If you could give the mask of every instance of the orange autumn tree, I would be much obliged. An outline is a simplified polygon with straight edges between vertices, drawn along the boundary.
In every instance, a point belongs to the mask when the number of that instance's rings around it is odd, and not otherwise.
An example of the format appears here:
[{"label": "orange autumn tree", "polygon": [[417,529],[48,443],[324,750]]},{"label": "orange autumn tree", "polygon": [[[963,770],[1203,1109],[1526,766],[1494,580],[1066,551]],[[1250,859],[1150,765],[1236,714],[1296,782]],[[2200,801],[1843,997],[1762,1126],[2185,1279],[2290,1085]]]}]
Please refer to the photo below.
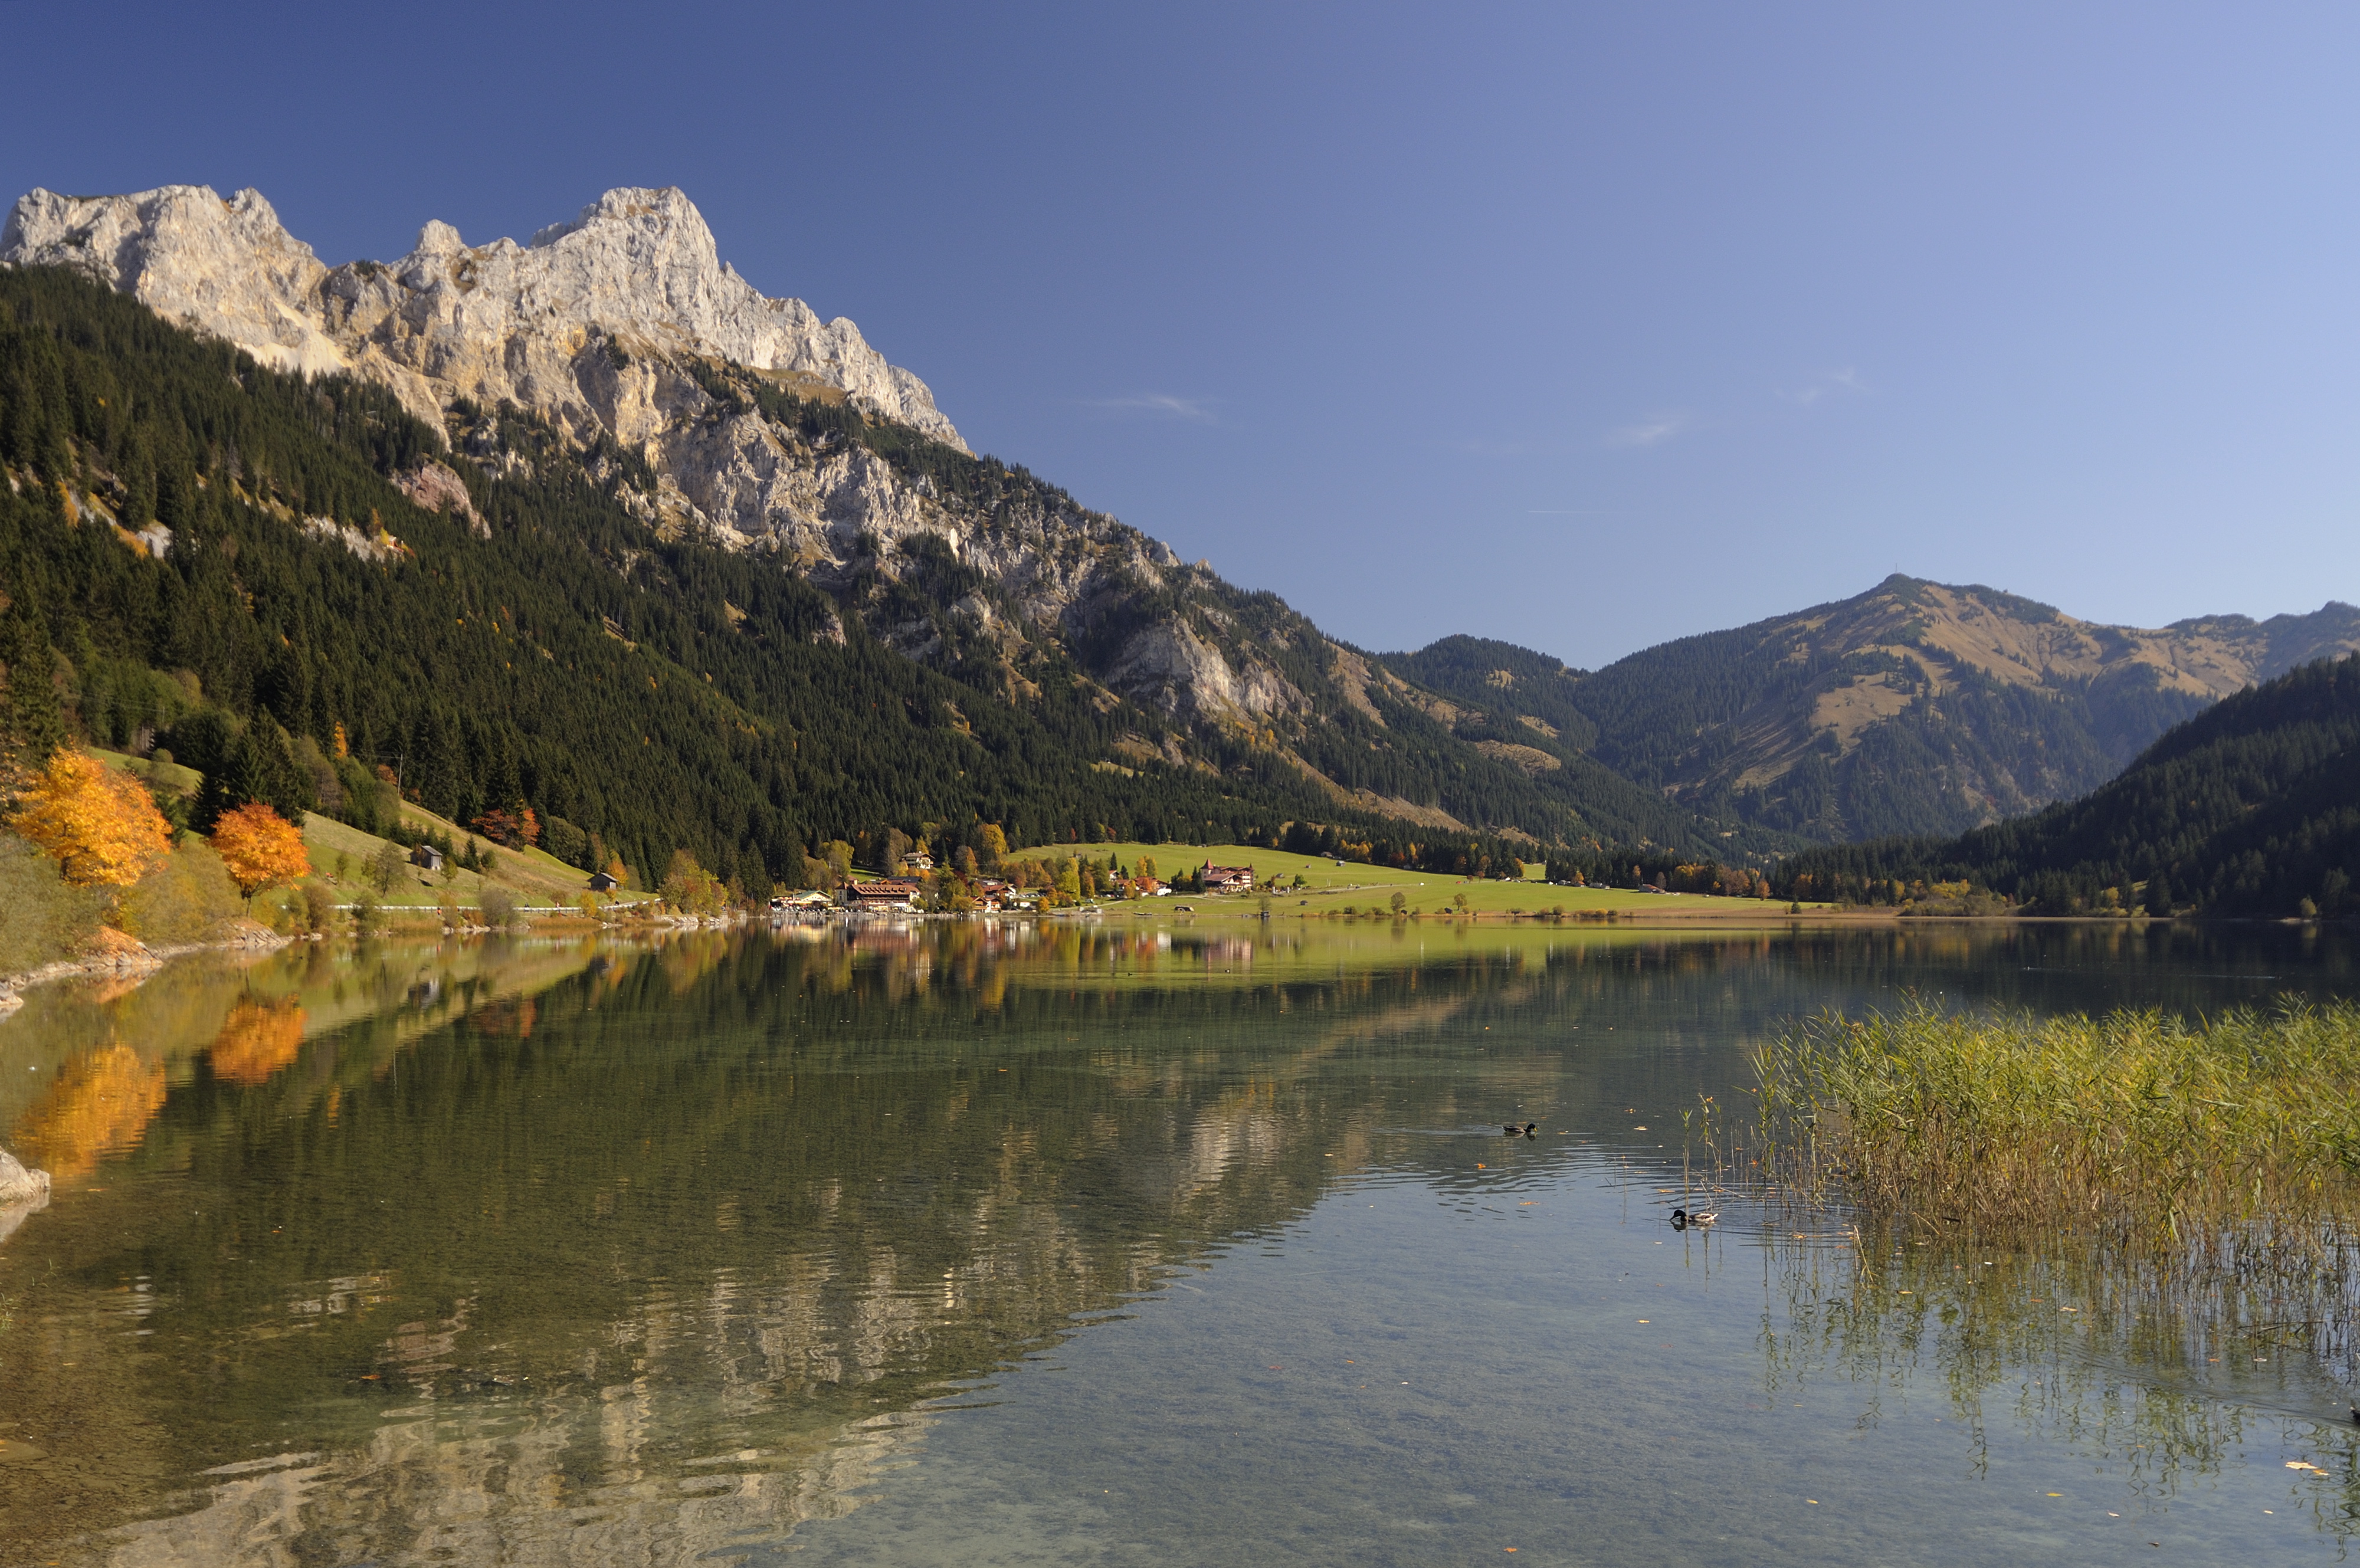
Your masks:
[{"label": "orange autumn tree", "polygon": [[311,866],[300,831],[266,803],[255,801],[221,814],[210,841],[248,901],[263,887],[297,879],[309,874]]},{"label": "orange autumn tree", "polygon": [[60,862],[65,880],[77,886],[129,887],[170,855],[172,830],[141,784],[79,751],[61,748],[33,779],[8,821],[10,829]]}]

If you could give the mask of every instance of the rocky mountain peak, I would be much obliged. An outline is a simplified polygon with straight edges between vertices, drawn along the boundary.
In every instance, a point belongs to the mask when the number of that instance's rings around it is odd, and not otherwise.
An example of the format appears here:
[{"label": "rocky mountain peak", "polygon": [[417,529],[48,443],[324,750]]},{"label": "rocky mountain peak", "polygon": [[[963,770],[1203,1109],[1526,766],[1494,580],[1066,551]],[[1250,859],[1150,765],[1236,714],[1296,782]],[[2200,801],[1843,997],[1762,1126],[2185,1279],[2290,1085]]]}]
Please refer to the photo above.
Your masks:
[{"label": "rocky mountain peak", "polygon": [[509,238],[471,247],[450,223],[428,222],[410,255],[390,265],[361,260],[331,269],[284,228],[268,201],[250,189],[225,201],[208,187],[182,185],[115,196],[71,197],[36,189],[17,201],[0,234],[0,265],[71,265],[171,316],[286,369],[358,372],[388,382],[417,412],[438,420],[454,397],[515,402],[577,430],[594,419],[575,363],[594,340],[644,354],[717,359],[804,379],[952,446],[964,446],[920,378],[884,361],[847,319],[824,321],[799,299],[767,299],[719,258],[714,235],[691,200],[678,189],[617,188],[521,246]]}]

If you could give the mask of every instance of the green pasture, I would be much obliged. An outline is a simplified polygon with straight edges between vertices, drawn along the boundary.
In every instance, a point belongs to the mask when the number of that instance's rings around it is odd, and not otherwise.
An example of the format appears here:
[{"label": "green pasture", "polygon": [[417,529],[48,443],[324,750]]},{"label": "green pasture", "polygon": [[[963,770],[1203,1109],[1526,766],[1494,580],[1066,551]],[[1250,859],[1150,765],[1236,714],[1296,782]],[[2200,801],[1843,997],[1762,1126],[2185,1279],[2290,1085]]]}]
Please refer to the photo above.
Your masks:
[{"label": "green pasture", "polygon": [[1524,881],[1478,880],[1236,845],[1205,847],[1178,844],[1100,843],[1035,846],[1009,852],[1008,860],[1054,860],[1077,855],[1103,867],[1110,853],[1130,871],[1142,857],[1153,861],[1157,877],[1165,880],[1206,863],[1251,866],[1257,888],[1254,896],[1181,895],[1151,900],[1159,913],[1187,903],[1199,917],[1239,915],[1259,918],[1262,896],[1268,895],[1273,917],[1294,918],[1389,911],[1392,894],[1404,897],[1404,911],[1427,919],[1459,913],[1462,896],[1467,912],[1486,915],[1546,916],[1561,907],[1568,917],[1605,911],[1646,918],[1765,918],[1787,912],[1782,902],[1696,895],[1655,895],[1624,889],[1552,887],[1539,877],[1544,867],[1534,865]]},{"label": "green pasture", "polygon": [[403,820],[449,835],[454,846],[464,848],[473,836],[492,866],[488,876],[452,866],[446,875],[405,864],[388,893],[379,893],[368,877],[368,866],[387,841],[318,813],[306,814],[303,837],[316,874],[348,902],[366,892],[387,909],[434,909],[447,890],[462,907],[478,907],[486,882],[510,889],[520,903],[532,906],[575,906],[586,887],[588,874],[537,848],[520,852],[497,845],[410,802],[402,803]]}]

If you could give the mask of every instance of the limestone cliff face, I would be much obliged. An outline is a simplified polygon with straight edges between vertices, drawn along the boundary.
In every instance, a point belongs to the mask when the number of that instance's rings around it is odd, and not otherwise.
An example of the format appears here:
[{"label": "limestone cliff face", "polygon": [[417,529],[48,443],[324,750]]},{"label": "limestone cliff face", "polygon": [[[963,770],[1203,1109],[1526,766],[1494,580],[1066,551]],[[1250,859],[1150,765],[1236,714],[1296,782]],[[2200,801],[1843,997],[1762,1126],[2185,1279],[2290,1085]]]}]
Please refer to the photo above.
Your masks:
[{"label": "limestone cliff face", "polygon": [[[514,458],[497,450],[489,420],[466,415],[508,403],[545,419],[585,452],[613,443],[655,476],[624,498],[656,526],[768,553],[831,591],[906,582],[947,561],[977,583],[946,605],[868,594],[861,612],[885,640],[917,659],[997,658],[1013,669],[1023,645],[1088,647],[1087,675],[1187,724],[1251,730],[1272,715],[1309,715],[1317,705],[1243,638],[1206,635],[1172,609],[1175,594],[1229,589],[1137,530],[1033,487],[987,505],[948,499],[863,444],[800,433],[778,399],[850,406],[966,453],[967,447],[916,375],[886,363],[848,320],[824,321],[801,300],[766,299],[727,264],[696,207],[677,189],[618,188],[521,245],[508,238],[472,246],[448,223],[428,223],[406,257],[327,267],[250,189],[225,200],[204,186],[169,186],[134,194],[78,198],[37,190],[18,200],[0,234],[0,265],[68,265],[279,368],[351,374],[377,380],[496,472]],[[453,506],[482,528],[454,474],[430,467],[397,479],[422,506]],[[1128,613],[1146,596],[1161,596],[1155,614]]]},{"label": "limestone cliff face", "polygon": [[169,316],[237,343],[268,363],[307,371],[359,370],[390,383],[421,416],[438,419],[453,397],[516,403],[577,429],[595,417],[577,365],[586,348],[615,343],[628,354],[701,356],[809,379],[938,440],[958,445],[957,434],[918,376],[885,363],[847,319],[824,321],[801,299],[767,299],[718,257],[715,236],[681,191],[619,188],[522,245],[508,238],[472,247],[446,223],[427,223],[410,256],[389,264],[361,260],[331,270],[284,229],[268,201],[251,189],[224,201],[208,187],[170,186],[127,195],[74,198],[38,190],[19,199],[0,234],[0,264],[76,266]]},{"label": "limestone cliff face", "polygon": [[224,201],[207,187],[169,186],[128,195],[78,199],[38,189],[19,199],[0,233],[0,263],[71,266],[192,327],[239,344],[264,363],[322,374],[350,367],[344,353],[323,332],[313,300],[327,270],[309,247],[287,234],[268,201],[249,189]]}]

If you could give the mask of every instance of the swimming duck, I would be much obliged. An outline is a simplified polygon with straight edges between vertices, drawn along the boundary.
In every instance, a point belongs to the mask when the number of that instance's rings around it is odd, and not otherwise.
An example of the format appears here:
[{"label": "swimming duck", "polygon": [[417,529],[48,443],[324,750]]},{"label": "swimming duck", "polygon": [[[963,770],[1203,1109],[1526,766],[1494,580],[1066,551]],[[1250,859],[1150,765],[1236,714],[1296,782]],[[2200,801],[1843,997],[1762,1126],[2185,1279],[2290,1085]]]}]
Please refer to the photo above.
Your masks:
[{"label": "swimming duck", "polygon": [[1676,1208],[1671,1214],[1671,1222],[1675,1229],[1709,1226],[1718,1220],[1718,1210],[1691,1212],[1682,1208]]},{"label": "swimming duck", "polygon": [[1534,1137],[1537,1123],[1528,1122],[1521,1127],[1512,1124],[1503,1124],[1503,1134],[1512,1137]]}]

